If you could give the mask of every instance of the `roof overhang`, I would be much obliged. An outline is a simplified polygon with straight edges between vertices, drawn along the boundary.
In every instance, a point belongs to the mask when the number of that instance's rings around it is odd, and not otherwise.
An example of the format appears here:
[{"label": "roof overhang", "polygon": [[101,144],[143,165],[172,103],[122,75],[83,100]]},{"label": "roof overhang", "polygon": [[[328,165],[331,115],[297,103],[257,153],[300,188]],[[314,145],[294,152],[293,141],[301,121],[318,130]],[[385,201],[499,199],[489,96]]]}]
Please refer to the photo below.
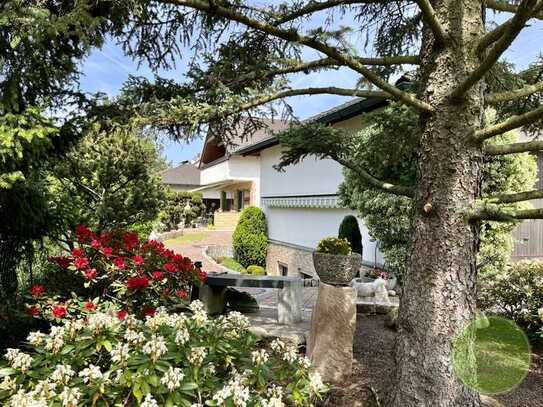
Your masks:
[{"label": "roof overhang", "polygon": [[230,180],[226,180],[208,184],[189,190],[189,192],[199,192],[229,186],[241,183],[251,182],[250,180],[244,179],[228,179]]}]

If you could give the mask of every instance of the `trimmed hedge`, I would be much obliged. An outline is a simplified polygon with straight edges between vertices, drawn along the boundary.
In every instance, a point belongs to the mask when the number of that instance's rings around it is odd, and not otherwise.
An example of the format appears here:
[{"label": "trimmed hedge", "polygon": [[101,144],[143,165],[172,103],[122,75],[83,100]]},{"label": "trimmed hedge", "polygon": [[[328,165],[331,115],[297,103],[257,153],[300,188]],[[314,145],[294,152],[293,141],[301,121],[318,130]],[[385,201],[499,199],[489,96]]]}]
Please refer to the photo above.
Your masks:
[{"label": "trimmed hedge", "polygon": [[265,215],[258,207],[249,207],[244,209],[241,215],[236,228],[233,234],[233,247],[236,260],[243,266],[247,268],[252,265],[265,266],[268,239],[267,232],[267,224]]},{"label": "trimmed hedge", "polygon": [[254,276],[265,275],[266,273],[264,267],[263,267],[256,265],[250,265],[246,270],[248,275],[256,275]]},{"label": "trimmed hedge", "polygon": [[347,239],[350,244],[352,252],[362,255],[363,246],[362,245],[362,238],[358,222],[355,216],[351,215],[345,216],[340,225],[339,230],[338,237]]}]

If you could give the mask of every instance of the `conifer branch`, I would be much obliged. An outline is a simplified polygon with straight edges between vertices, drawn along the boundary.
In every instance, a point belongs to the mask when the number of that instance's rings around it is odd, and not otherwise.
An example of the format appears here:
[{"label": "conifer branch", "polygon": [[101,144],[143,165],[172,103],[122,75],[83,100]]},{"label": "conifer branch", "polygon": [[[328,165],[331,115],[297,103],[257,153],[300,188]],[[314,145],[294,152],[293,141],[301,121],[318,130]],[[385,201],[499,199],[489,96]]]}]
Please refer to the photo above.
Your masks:
[{"label": "conifer branch", "polygon": [[441,44],[446,44],[448,36],[440,22],[438,20],[435,12],[429,0],[416,0],[417,3],[422,12],[422,15],[425,22],[431,29],[435,37],[437,42]]},{"label": "conifer branch", "polygon": [[511,24],[511,20],[508,21],[500,25],[491,31],[487,32],[479,41],[477,48],[477,52],[483,52],[486,48],[494,43],[502,37],[504,33],[508,30]]},{"label": "conifer branch", "polygon": [[434,109],[428,104],[418,99],[414,95],[403,91],[387,82],[365,66],[355,57],[349,55],[335,47],[331,46],[312,37],[301,35],[294,29],[282,29],[270,24],[256,20],[239,13],[232,9],[221,6],[216,4],[212,4],[206,0],[160,0],[164,3],[187,7],[202,11],[210,14],[219,16],[263,32],[284,40],[300,44],[316,50],[322,53],[359,73],[376,86],[389,94],[394,98],[421,111],[432,112]]},{"label": "conifer branch", "polygon": [[327,94],[356,97],[362,97],[367,98],[371,97],[390,98],[388,93],[380,91],[373,91],[354,89],[350,89],[334,87],[324,87],[318,88],[308,88],[283,90],[272,94],[256,98],[240,106],[239,111],[245,111],[276,100],[294,96],[306,95]]},{"label": "conifer branch", "polygon": [[524,219],[543,219],[543,208],[535,209],[513,210],[505,210],[496,205],[497,206],[487,206],[472,211],[468,213],[468,219],[471,221],[484,221],[513,222]]},{"label": "conifer branch", "polygon": [[487,197],[486,200],[491,203],[498,203],[507,204],[520,202],[527,201],[535,199],[543,199],[543,190],[532,190],[530,191],[526,191],[517,193],[505,194],[499,194]]},{"label": "conifer branch", "polygon": [[[517,128],[531,124],[543,118],[543,105],[538,108],[523,114],[511,116],[510,118],[500,123],[475,131],[473,138],[475,142],[481,142],[495,136]],[[507,145],[501,145],[493,147],[503,147]]]},{"label": "conifer branch", "polygon": [[294,20],[298,18],[306,16],[320,11],[339,6],[344,6],[361,4],[383,3],[389,0],[327,0],[329,1],[319,2],[312,1],[306,6],[292,12],[279,17],[274,23],[274,25],[280,25]]},{"label": "conifer branch", "polygon": [[533,14],[541,9],[543,5],[543,0],[522,0],[517,9],[517,11],[502,35],[494,44],[481,63],[451,94],[452,99],[460,98],[492,68],[501,56],[509,47],[524,27],[526,22],[530,19]]},{"label": "conifer branch", "polygon": [[530,85],[527,85],[521,88],[513,90],[495,93],[489,95],[485,97],[487,104],[496,104],[522,98],[538,92],[543,92],[543,81]]},{"label": "conifer branch", "polygon": [[[496,0],[486,0],[486,7],[493,10],[497,11],[506,12],[516,13],[518,10],[518,6],[504,1]],[[535,18],[543,20],[543,12],[538,12],[533,14],[533,18]]]},{"label": "conifer branch", "polygon": [[488,145],[484,147],[484,152],[489,155],[493,156],[529,152],[543,151],[543,140],[534,140],[534,141],[514,143],[499,145]]},{"label": "conifer branch", "polygon": [[353,171],[362,178],[370,185],[380,190],[396,195],[409,197],[413,197],[414,193],[413,189],[402,185],[398,185],[385,182],[376,178],[368,172],[363,168],[353,165],[349,162],[338,157],[332,157],[333,161],[334,160],[343,166]]}]

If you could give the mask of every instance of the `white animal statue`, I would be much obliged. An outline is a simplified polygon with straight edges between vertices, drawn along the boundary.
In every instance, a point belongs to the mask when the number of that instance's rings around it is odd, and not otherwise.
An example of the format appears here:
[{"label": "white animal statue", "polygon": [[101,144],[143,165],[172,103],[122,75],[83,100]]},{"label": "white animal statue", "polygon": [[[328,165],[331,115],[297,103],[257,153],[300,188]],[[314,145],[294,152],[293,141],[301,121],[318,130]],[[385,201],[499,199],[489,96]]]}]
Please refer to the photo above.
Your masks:
[{"label": "white animal statue", "polygon": [[380,278],[376,280],[382,280],[382,284],[380,281],[379,284],[378,284],[374,294],[374,298],[376,302],[385,303],[389,303],[389,298],[388,291],[386,288],[386,280],[380,279]]},{"label": "white animal statue", "polygon": [[359,297],[373,297],[371,296],[379,297],[383,297],[383,292],[385,296],[388,301],[388,293],[386,289],[386,280],[379,278],[376,279],[372,282],[362,282],[362,279],[356,278],[351,281],[350,285],[356,290]]}]

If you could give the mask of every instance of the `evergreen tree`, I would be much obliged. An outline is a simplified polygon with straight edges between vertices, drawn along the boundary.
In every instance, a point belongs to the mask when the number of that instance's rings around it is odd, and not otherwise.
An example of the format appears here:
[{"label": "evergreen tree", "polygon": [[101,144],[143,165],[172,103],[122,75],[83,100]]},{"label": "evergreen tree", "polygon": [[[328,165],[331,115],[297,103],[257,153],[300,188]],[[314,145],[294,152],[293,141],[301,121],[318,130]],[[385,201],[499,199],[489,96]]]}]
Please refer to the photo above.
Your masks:
[{"label": "evergreen tree", "polygon": [[349,241],[352,251],[361,255],[363,250],[362,243],[362,238],[357,219],[352,215],[346,215],[342,221],[339,228],[338,237],[347,239]]}]

